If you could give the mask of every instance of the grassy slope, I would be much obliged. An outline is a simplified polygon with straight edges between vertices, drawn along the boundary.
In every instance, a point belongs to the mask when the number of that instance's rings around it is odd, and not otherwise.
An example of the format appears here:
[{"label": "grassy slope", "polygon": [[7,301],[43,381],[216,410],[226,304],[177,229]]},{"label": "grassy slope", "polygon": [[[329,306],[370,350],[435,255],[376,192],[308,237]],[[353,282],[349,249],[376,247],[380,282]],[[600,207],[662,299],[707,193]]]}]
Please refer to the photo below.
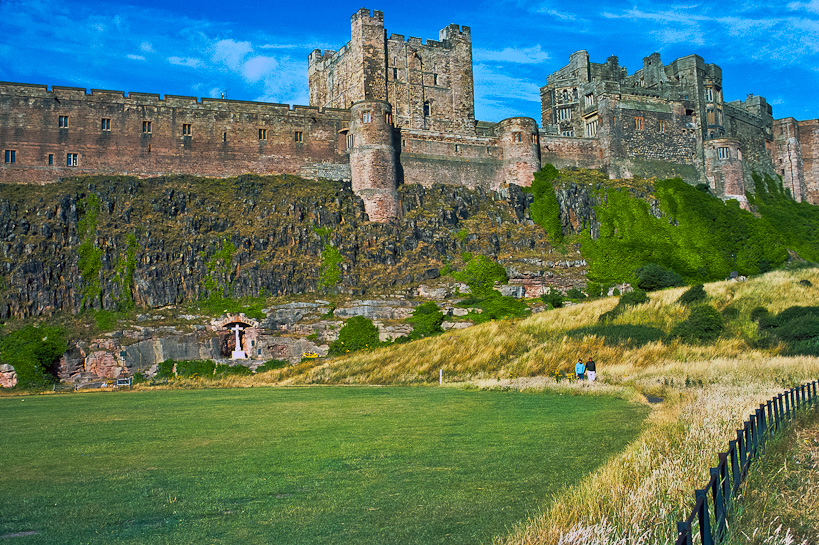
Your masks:
[{"label": "grassy slope", "polygon": [[[580,338],[567,335],[570,330],[593,325],[599,315],[615,306],[615,299],[610,298],[538,314],[523,320],[494,322],[405,345],[364,353],[261,377],[255,380],[319,383],[326,382],[371,383],[432,382],[442,367],[446,377],[495,388],[543,388],[572,392],[609,393],[626,396],[631,392],[641,392],[666,399],[653,410],[643,435],[621,454],[574,488],[562,494],[552,506],[499,541],[508,544],[556,543],[562,537],[565,543],[664,543],[675,534],[675,522],[683,518],[691,508],[694,488],[701,488],[708,480],[708,468],[716,464],[716,453],[725,450],[729,439],[754,408],[783,389],[819,377],[819,359],[810,357],[780,357],[781,346],[762,350],[751,348],[758,332],[749,315],[753,307],[764,306],[775,313],[795,305],[810,305],[819,299],[819,269],[806,269],[791,272],[777,271],[739,283],[721,282],[705,285],[712,304],[722,311],[729,306],[738,309],[738,316],[728,321],[726,334],[713,345],[686,345],[679,342],[651,342],[638,346],[610,344],[595,336]],[[668,330],[685,317],[688,310],[674,303],[685,288],[652,293],[650,303],[627,310],[614,323],[644,325]],[[592,388],[564,382],[558,384],[542,375],[569,369],[577,355],[594,355],[603,383]],[[813,286],[799,285],[799,280],[808,280]]]},{"label": "grassy slope", "polygon": [[130,392],[1,398],[0,407],[5,430],[0,439],[4,470],[0,475],[0,538],[12,533],[35,532],[20,543],[285,543],[292,544],[347,543],[388,544],[485,543],[546,503],[550,496],[575,483],[637,436],[646,409],[609,397],[594,398],[474,391],[445,388],[259,388]]}]

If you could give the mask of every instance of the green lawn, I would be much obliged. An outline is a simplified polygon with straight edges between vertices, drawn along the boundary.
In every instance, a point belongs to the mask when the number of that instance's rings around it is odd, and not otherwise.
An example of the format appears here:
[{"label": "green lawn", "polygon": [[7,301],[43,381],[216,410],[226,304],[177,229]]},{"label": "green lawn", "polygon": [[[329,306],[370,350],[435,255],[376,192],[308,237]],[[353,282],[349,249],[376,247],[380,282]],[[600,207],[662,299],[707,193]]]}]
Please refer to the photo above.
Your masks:
[{"label": "green lawn", "polygon": [[[613,398],[476,391],[426,387],[310,387],[122,392],[0,398],[0,543],[23,545],[38,543],[309,544],[375,544],[488,543],[520,519],[544,506],[552,493],[575,482],[635,438],[648,409]],[[11,538],[6,536],[27,532],[33,534]]]}]

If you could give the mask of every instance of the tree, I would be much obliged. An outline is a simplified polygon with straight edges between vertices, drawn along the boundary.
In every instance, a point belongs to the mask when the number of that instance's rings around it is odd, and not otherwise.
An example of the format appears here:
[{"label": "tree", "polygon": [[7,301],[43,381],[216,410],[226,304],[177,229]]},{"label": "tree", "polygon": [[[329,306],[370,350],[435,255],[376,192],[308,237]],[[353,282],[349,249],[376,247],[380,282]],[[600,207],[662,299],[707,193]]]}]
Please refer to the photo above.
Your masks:
[{"label": "tree", "polygon": [[0,341],[0,362],[12,365],[16,370],[19,387],[42,388],[56,382],[57,378],[54,373],[54,365],[67,349],[63,331],[59,328],[46,326],[42,327],[26,326],[3,337]]}]

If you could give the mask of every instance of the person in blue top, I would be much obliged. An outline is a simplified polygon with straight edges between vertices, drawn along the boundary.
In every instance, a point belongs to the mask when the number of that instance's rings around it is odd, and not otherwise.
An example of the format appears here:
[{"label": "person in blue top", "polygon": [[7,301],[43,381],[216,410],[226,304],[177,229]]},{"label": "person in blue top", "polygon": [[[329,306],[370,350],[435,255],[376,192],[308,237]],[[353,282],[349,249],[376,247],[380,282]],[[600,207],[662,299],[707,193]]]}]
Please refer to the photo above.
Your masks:
[{"label": "person in blue top", "polygon": [[585,375],[586,367],[581,357],[575,365],[575,373],[578,380],[583,380]]}]

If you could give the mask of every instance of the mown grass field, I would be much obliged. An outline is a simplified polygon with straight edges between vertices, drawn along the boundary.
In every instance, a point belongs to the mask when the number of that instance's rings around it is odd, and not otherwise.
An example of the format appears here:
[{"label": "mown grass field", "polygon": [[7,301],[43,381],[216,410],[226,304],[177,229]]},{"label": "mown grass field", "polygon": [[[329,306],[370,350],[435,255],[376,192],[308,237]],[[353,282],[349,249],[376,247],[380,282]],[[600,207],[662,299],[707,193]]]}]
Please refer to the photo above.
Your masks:
[{"label": "mown grass field", "polygon": [[0,474],[0,537],[16,544],[131,543],[209,543],[366,544],[491,543],[527,516],[542,511],[556,494],[577,483],[637,438],[648,408],[613,397],[470,390],[432,387],[310,387],[143,391],[0,398],[2,470]]}]

